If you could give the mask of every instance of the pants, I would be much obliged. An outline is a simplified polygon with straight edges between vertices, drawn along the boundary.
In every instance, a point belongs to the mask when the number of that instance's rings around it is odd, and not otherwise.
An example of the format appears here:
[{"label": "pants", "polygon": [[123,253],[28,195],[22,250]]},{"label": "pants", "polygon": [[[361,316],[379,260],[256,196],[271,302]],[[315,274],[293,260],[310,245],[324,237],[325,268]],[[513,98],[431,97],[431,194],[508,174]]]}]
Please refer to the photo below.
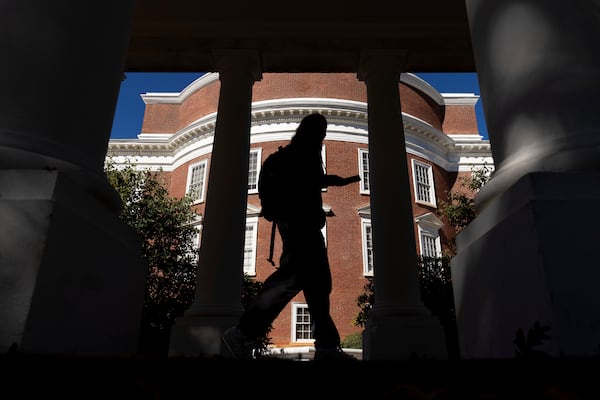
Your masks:
[{"label": "pants", "polygon": [[329,297],[332,289],[332,282],[326,247],[320,228],[314,227],[307,228],[301,224],[278,223],[278,228],[282,239],[283,245],[279,268],[266,279],[262,289],[247,307],[240,320],[239,327],[242,332],[252,338],[258,337],[266,333],[274,320],[291,300],[302,290],[311,315],[313,334],[316,348],[328,348],[340,346],[340,338],[336,327],[330,315],[330,301]]}]

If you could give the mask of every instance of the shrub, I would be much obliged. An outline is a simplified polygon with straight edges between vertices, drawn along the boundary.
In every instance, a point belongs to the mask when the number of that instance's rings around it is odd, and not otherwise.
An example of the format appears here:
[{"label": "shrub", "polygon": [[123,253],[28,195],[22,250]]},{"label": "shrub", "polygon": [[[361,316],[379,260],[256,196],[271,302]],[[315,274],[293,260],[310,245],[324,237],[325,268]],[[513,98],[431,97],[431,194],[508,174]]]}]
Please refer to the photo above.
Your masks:
[{"label": "shrub", "polygon": [[358,349],[362,349],[362,334],[361,332],[357,332],[349,335],[344,338],[341,342],[341,347],[345,348]]}]

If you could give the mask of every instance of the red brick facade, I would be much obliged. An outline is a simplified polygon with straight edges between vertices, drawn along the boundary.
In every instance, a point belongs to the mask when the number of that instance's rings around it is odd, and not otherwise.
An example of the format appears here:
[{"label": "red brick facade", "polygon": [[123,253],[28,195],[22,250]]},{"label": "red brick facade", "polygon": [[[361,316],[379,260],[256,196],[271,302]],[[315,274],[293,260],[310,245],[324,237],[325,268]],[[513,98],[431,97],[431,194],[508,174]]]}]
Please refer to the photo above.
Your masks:
[{"label": "red brick facade", "polygon": [[[399,84],[402,112],[413,119],[416,128],[408,128],[418,142],[412,147],[407,143],[413,213],[415,218],[431,212],[445,224],[438,230],[443,250],[453,235],[453,230],[437,212],[437,208],[414,202],[414,180],[412,176],[412,160],[416,159],[432,167],[433,177],[438,204],[450,191],[460,186],[459,176],[471,174],[467,167],[458,160],[461,155],[450,139],[438,137],[448,134],[472,135],[474,141],[480,140],[477,130],[474,106],[476,99],[459,104],[446,105],[440,94],[426,84],[407,78]],[[367,280],[363,272],[363,246],[361,217],[358,210],[369,206],[369,195],[360,193],[358,183],[347,186],[328,188],[323,194],[324,205],[331,207],[331,214],[327,218],[326,234],[333,281],[333,291],[331,297],[331,312],[342,338],[361,331],[353,322],[359,311],[357,300]],[[321,99],[315,110],[326,107],[327,99],[336,99],[364,105],[364,109],[347,112],[356,114],[356,126],[366,127],[366,85],[356,79],[355,74],[286,73],[282,74],[264,74],[262,80],[255,83],[253,89],[253,103],[286,99]],[[195,122],[217,111],[220,83],[215,79],[204,85],[200,85],[191,92],[182,93],[181,100],[167,104],[155,99],[147,102],[142,131],[146,137],[152,134],[180,134]],[[355,126],[351,121],[342,135],[331,140],[328,135],[325,140],[327,172],[343,176],[356,175],[360,170],[358,148],[368,149],[366,134],[351,136]],[[170,193],[178,198],[186,193],[188,166],[204,159],[208,159],[207,172],[210,168],[210,151],[193,157],[189,156],[183,161],[174,160],[165,168],[170,179]],[[256,278],[262,282],[275,268],[267,262],[271,224],[259,217],[257,236],[256,261]],[[275,321],[271,335],[273,343],[280,346],[294,345],[291,340],[292,309],[289,304]],[[288,144],[288,139],[252,141],[251,149],[262,148],[262,161],[280,145]],[[489,159],[491,154],[485,141],[481,141],[480,151],[475,155],[478,160]],[[288,121],[294,113],[296,122],[301,119],[303,110],[293,110],[293,104],[285,111]],[[260,203],[257,194],[248,194],[248,204],[260,208]],[[323,114],[344,117],[345,110],[326,110]],[[127,150],[117,151],[117,141],[111,141],[113,153],[126,156]],[[279,256],[281,242],[277,237],[274,256]],[[204,202],[196,206],[200,214],[204,214]],[[301,293],[292,302],[305,302]],[[145,139],[140,139],[130,145],[143,144]],[[330,126],[344,124],[331,121]],[[418,239],[416,252],[421,252]],[[419,229],[415,223],[415,238]]]}]

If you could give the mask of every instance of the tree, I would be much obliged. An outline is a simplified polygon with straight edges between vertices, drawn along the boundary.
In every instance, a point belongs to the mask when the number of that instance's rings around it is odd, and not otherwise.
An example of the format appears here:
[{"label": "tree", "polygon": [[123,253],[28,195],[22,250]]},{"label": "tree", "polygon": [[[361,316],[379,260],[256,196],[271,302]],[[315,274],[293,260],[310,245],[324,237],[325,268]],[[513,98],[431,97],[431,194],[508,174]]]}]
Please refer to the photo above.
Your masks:
[{"label": "tree", "polygon": [[[450,267],[450,260],[456,253],[453,240],[449,254],[438,257],[418,256],[417,260],[422,301],[432,314],[438,316],[445,330],[447,347],[450,358],[457,358],[459,354],[453,291]],[[440,214],[445,217],[454,228],[457,234],[465,228],[476,217],[475,196],[489,180],[492,169],[485,165],[480,169],[472,169],[471,177],[462,179],[460,185],[462,190],[449,193],[448,201],[440,201]],[[360,310],[354,321],[355,326],[365,327],[369,311],[373,308],[374,300],[374,281],[370,277],[364,288],[364,292],[356,299]]]},{"label": "tree", "polygon": [[[456,328],[456,322],[453,293],[449,262],[450,258],[446,256],[435,258],[422,256],[418,256],[417,260],[419,275],[419,281],[421,292],[421,298],[425,306],[430,310],[432,314],[438,317],[444,329],[446,337],[446,342],[449,358],[454,359],[458,357],[458,340]],[[373,307],[375,301],[374,292],[374,282],[372,278],[368,278],[367,282],[363,288],[364,292],[357,297],[357,304],[360,310],[358,314],[353,321],[355,326],[366,327],[368,314]]]},{"label": "tree", "polygon": [[449,256],[433,257],[429,257],[420,255],[417,259],[421,292],[421,297],[424,304],[431,312],[431,313],[439,318],[445,333],[447,351],[450,359],[457,359],[459,356],[459,349],[454,298]]},{"label": "tree", "polygon": [[197,215],[192,206],[192,201],[189,197],[173,198],[169,196],[162,171],[152,171],[148,169],[136,169],[132,164],[118,166],[109,159],[105,165],[105,172],[109,181],[118,193],[122,201],[122,209],[119,217],[137,232],[140,239],[141,253],[147,263],[148,267],[139,349],[140,355],[154,355],[163,356],[167,354],[171,327],[177,317],[182,315],[193,301],[196,281],[196,264],[197,254],[193,240],[198,233],[193,224]]},{"label": "tree", "polygon": [[[264,283],[244,273],[243,278],[241,301],[243,307],[246,307],[259,292],[262,288]],[[260,336],[253,342],[254,354],[257,359],[265,356],[268,354],[268,347],[272,342],[270,336],[269,336],[272,329],[272,324],[268,329],[265,335]]]},{"label": "tree", "polygon": [[[475,196],[489,180],[491,175],[492,170],[489,166],[485,165],[481,168],[472,168],[470,177],[466,178],[461,178],[460,190],[450,192],[448,196],[448,201],[441,200],[438,212],[441,216],[446,217],[452,227],[453,226],[456,234],[463,230],[466,226],[474,220],[476,216]],[[456,253],[455,242],[454,239],[449,243],[450,247],[449,255],[453,257]]]},{"label": "tree", "polygon": [[354,321],[353,321],[355,326],[365,327],[369,311],[372,309],[374,302],[374,285],[372,277],[367,277],[368,281],[363,287],[364,292],[357,298],[357,304],[360,310]]}]

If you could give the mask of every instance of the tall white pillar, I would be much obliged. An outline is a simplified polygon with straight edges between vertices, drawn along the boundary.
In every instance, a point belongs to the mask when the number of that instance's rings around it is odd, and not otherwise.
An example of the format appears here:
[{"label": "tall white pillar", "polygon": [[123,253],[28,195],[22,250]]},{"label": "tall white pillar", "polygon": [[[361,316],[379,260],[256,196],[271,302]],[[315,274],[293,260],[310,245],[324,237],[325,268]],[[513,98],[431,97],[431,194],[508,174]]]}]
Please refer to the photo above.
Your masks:
[{"label": "tall white pillar", "polygon": [[136,353],[144,294],[146,269],[140,257],[138,240],[134,233],[118,219],[121,201],[104,176],[103,167],[126,56],[134,2],[111,0],[100,2],[61,1],[57,3],[40,0],[24,2],[3,2],[0,17],[0,47],[3,56],[0,67],[0,220],[0,353],[12,346],[24,353],[94,355],[132,355]]},{"label": "tall white pillar", "polygon": [[457,237],[458,255],[452,260],[452,269],[461,352],[464,358],[491,357],[514,357],[516,331],[521,329],[526,333],[537,322],[550,328],[547,339],[537,349],[552,355],[582,356],[600,354],[600,298],[595,294],[600,284],[596,247],[600,217],[593,207],[600,202],[600,113],[598,109],[598,89],[600,85],[600,15],[597,2],[575,0],[567,4],[559,0],[494,2],[481,0],[466,0],[475,58],[496,172],[477,198],[479,217]]},{"label": "tall white pillar", "polygon": [[221,84],[214,143],[211,160],[204,220],[202,231],[195,302],[176,323],[172,330],[170,352],[172,356],[180,355],[221,354],[220,332],[236,323],[242,312],[241,298],[243,255],[247,201],[248,167],[249,157],[252,90],[254,82],[262,78],[258,56],[255,52],[237,51],[221,51],[214,54]]},{"label": "tall white pillar", "polygon": [[401,360],[416,356],[447,358],[444,335],[440,321],[432,315],[422,302],[418,277],[417,258],[409,180],[409,175],[399,93],[399,83],[403,56],[386,52],[371,52],[362,55],[359,70],[359,79],[365,81],[367,89],[368,112],[371,220],[373,232],[374,286],[375,304],[369,313],[363,337],[363,358],[373,360]]}]

